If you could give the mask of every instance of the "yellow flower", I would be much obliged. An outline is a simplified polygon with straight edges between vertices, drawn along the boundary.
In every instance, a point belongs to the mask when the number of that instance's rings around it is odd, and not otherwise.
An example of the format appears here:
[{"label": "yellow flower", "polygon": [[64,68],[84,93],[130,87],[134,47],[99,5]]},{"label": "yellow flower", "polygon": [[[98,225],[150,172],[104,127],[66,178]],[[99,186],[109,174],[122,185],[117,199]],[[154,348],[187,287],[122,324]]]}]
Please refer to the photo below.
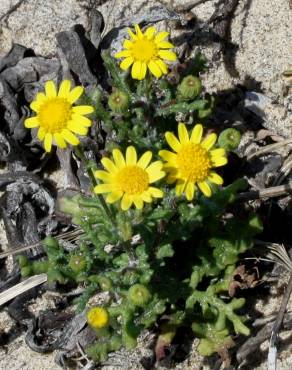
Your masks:
[{"label": "yellow flower", "polygon": [[158,153],[167,163],[163,166],[168,174],[166,181],[170,184],[176,182],[176,194],[179,196],[185,193],[188,200],[192,200],[197,186],[205,196],[210,197],[212,194],[208,181],[219,185],[223,185],[223,179],[217,173],[212,170],[215,167],[219,167],[225,165],[227,161],[225,150],[222,148],[211,150],[217,139],[217,135],[213,133],[209,135],[202,141],[203,128],[201,124],[197,124],[193,129],[190,136],[184,124],[180,123],[178,126],[178,139],[172,132],[166,132],[165,137],[169,145],[176,153],[166,150],[162,150]]},{"label": "yellow flower", "polygon": [[94,111],[92,106],[82,105],[84,106],[73,106],[73,103],[79,99],[85,89],[80,86],[74,87],[70,92],[71,84],[70,80],[65,80],[61,83],[58,93],[54,81],[47,81],[45,84],[45,93],[41,92],[36,95],[36,99],[30,104],[31,109],[36,113],[36,116],[27,119],[23,122],[26,128],[38,128],[37,136],[40,141],[44,141],[44,147],[46,152],[50,152],[53,141],[59,148],[66,148],[67,144],[78,145],[79,141],[75,134],[86,135],[91,124],[91,120],[83,116]]},{"label": "yellow flower", "polygon": [[140,80],[144,79],[148,68],[153,75],[158,78],[167,73],[167,64],[162,60],[173,61],[177,59],[176,54],[168,49],[172,48],[175,46],[165,39],[170,34],[167,32],[157,32],[154,26],[146,29],[145,33],[142,32],[139,25],[135,25],[136,34],[129,29],[128,30],[131,40],[126,39],[123,45],[125,50],[120,52],[115,55],[116,58],[125,58],[120,65],[120,69],[127,70],[132,64],[132,71],[131,69],[132,78]]},{"label": "yellow flower", "polygon": [[95,172],[95,177],[105,182],[96,186],[94,190],[97,194],[108,193],[106,200],[109,203],[113,203],[122,198],[121,203],[122,210],[127,211],[133,204],[139,209],[143,208],[144,202],[151,203],[153,198],[159,198],[163,197],[163,192],[159,189],[149,185],[159,180],[165,176],[165,172],[162,171],[163,163],[160,161],[156,161],[150,164],[152,157],[151,151],[145,152],[138,161],[137,154],[133,146],[127,147],[125,159],[119,148],[112,151],[113,157],[113,161],[108,158],[102,158],[101,162],[107,171],[99,170]]},{"label": "yellow flower", "polygon": [[105,327],[108,325],[109,321],[109,316],[108,312],[105,308],[101,307],[94,307],[90,309],[89,309],[86,315],[87,315],[87,321],[90,326],[96,329],[100,329]]}]

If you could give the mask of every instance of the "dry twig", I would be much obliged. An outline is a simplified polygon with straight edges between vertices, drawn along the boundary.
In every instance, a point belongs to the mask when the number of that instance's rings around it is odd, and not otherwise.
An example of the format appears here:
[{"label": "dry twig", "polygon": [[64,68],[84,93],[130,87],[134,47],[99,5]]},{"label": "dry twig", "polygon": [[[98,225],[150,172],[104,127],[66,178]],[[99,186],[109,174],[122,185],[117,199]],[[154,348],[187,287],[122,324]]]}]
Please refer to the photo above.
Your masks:
[{"label": "dry twig", "polygon": [[258,199],[267,198],[278,197],[283,195],[292,194],[292,182],[290,182],[286,184],[259,190],[250,191],[238,194],[237,199],[239,201],[244,201]]},{"label": "dry twig", "polygon": [[[42,241],[22,247],[9,249],[8,251],[1,253],[0,254],[0,259],[2,259],[10,255],[12,255],[20,253],[30,249],[36,248],[42,245]],[[76,240],[81,236],[83,232],[80,228],[76,228],[75,230],[71,231],[58,235],[55,237],[57,240],[61,240],[72,241]]]},{"label": "dry twig", "polygon": [[14,298],[19,295],[27,291],[32,288],[42,284],[47,281],[47,275],[45,274],[39,274],[41,275],[36,275],[31,277],[8,289],[1,293],[0,294],[0,306]]}]

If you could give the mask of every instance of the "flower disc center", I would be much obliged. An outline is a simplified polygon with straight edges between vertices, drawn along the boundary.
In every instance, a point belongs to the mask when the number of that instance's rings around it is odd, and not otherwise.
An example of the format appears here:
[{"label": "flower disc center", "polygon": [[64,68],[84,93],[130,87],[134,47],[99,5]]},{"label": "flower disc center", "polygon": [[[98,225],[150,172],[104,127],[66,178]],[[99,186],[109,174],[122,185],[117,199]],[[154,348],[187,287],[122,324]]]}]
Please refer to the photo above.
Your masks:
[{"label": "flower disc center", "polygon": [[147,62],[156,57],[157,55],[157,49],[155,44],[153,41],[145,39],[140,39],[133,42],[132,53],[132,55],[135,60]]},{"label": "flower disc center", "polygon": [[211,166],[211,162],[209,156],[208,151],[198,144],[191,143],[182,147],[182,149],[178,152],[177,157],[177,165],[179,170],[179,174],[183,179],[188,180],[194,182],[200,182],[205,180],[209,173]]},{"label": "flower disc center", "polygon": [[57,97],[56,98],[52,98],[47,101],[41,106],[38,114],[39,118],[40,126],[44,128],[48,132],[55,133],[60,131],[67,126],[68,121],[71,119],[71,105],[66,99]]},{"label": "flower disc center", "polygon": [[134,165],[130,165],[125,167],[118,172],[117,177],[117,183],[119,184],[120,190],[130,195],[135,195],[140,194],[147,190],[149,185],[149,177],[146,171],[138,166]]}]

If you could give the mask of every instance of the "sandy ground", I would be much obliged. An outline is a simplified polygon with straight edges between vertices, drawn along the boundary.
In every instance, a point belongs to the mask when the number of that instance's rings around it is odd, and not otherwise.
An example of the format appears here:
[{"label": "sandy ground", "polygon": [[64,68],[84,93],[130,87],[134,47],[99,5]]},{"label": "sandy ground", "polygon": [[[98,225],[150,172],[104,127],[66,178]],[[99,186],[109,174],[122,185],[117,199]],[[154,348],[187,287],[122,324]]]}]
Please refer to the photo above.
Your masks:
[{"label": "sandy ground", "polygon": [[[255,84],[261,87],[264,94],[278,103],[281,109],[281,113],[274,112],[273,120],[291,130],[292,135],[291,119],[287,114],[287,108],[289,101],[283,95],[285,82],[282,77],[282,73],[292,65],[291,57],[292,53],[292,18],[288,0],[241,0],[232,23],[231,34],[231,41],[239,46],[239,50],[236,55],[235,64],[238,74],[235,78],[229,74],[222,58],[211,63],[209,73],[203,78],[207,92],[215,92],[231,89],[239,83],[245,83],[251,90]],[[62,30],[66,30],[76,23],[81,23],[87,26],[87,12],[85,8],[90,0],[25,0],[21,3],[17,0],[0,0],[0,56],[8,52],[12,41],[23,44],[34,49],[36,53],[49,56],[54,54],[56,45],[54,34]],[[8,347],[0,349],[0,369],[23,370],[33,370],[60,369],[54,362],[54,354],[42,355],[30,350],[24,343],[24,336],[19,336]],[[118,24],[122,8],[126,17],[145,11],[157,2],[144,0],[131,1],[127,0],[111,0],[100,6],[95,5],[103,13],[108,29],[112,25]],[[194,16],[203,21],[208,20],[213,11],[216,1],[210,0],[204,4],[197,6],[193,9]],[[213,369],[207,365],[203,365],[202,360],[193,349],[188,360],[181,364],[177,369]],[[279,355],[278,370],[290,370],[292,366],[292,350],[290,345],[283,347]],[[268,315],[277,311],[280,304],[280,298],[272,295],[269,302],[258,302],[258,309]],[[13,324],[6,312],[0,312],[0,329],[8,331]],[[197,44],[210,60],[217,46]],[[184,0],[163,1],[171,7],[186,4]],[[1,223],[0,242],[3,248],[6,242]],[[255,365],[252,369],[261,370],[266,368],[265,362],[260,365]],[[7,14],[10,8],[19,4],[11,14]],[[97,5],[103,1],[95,1]],[[176,32],[171,32],[174,37]],[[267,346],[266,342],[263,347]]]}]

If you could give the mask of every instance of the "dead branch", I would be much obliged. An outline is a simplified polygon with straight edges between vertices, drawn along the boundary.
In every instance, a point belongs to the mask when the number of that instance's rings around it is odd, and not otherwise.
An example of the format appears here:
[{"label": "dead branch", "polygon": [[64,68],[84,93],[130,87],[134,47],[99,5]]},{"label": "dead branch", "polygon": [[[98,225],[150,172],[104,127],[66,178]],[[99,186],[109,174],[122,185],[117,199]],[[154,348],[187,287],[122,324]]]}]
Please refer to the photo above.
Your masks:
[{"label": "dead branch", "polygon": [[286,184],[259,190],[250,191],[242,193],[240,193],[237,197],[237,201],[243,201],[259,199],[266,198],[270,198],[277,197],[289,194],[292,194],[292,182],[290,182]]},{"label": "dead branch", "polygon": [[280,328],[281,328],[284,316],[289,299],[292,292],[292,273],[291,275],[288,284],[281,303],[280,309],[277,316],[276,320],[272,328],[272,331],[269,345],[268,362],[268,370],[276,370],[277,354],[277,346],[279,335]]}]

